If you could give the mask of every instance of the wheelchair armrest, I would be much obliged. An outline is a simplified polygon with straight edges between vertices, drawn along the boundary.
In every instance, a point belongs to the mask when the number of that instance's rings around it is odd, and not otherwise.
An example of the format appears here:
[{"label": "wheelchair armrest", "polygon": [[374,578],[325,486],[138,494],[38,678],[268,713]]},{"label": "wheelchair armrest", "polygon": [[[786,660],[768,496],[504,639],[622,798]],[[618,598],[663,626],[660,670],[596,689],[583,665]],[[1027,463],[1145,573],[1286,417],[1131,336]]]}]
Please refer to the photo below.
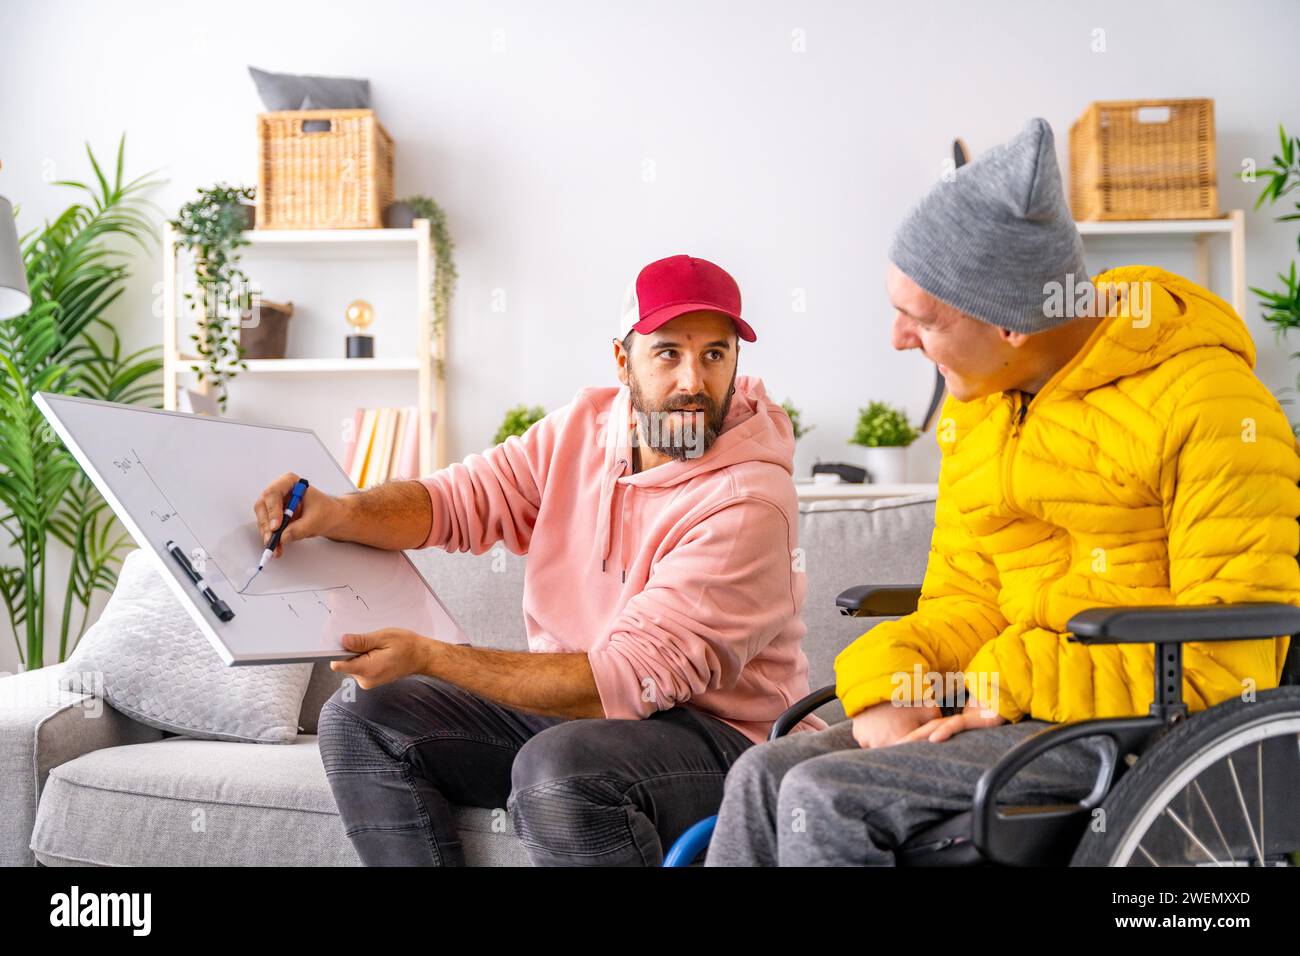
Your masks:
[{"label": "wheelchair armrest", "polygon": [[860,585],[845,590],[836,597],[836,605],[843,616],[866,617],[885,617],[906,615],[916,610],[921,591],[920,586],[870,585]]},{"label": "wheelchair armrest", "polygon": [[816,690],[795,703],[777,718],[772,727],[768,739],[775,740],[785,735],[802,720],[818,708],[835,699],[835,684],[830,684]]},{"label": "wheelchair armrest", "polygon": [[[1054,724],[1019,742],[982,774],[976,785],[972,808],[972,842],[981,855],[990,862],[1018,866],[1067,865],[1093,810],[1100,805],[1126,767],[1124,756],[1144,752],[1165,725],[1159,717],[1098,718],[1069,724]],[[998,806],[999,792],[1017,773],[1050,749],[1078,740],[1097,737],[1106,738],[1109,743],[1101,757],[1093,788],[1080,802]]]},{"label": "wheelchair armrest", "polygon": [[1075,641],[1085,644],[1155,643],[1173,644],[1191,641],[1210,641],[1269,638],[1300,633],[1300,608],[1278,603],[1246,603],[1242,604],[1093,608],[1074,615],[1066,624]]}]

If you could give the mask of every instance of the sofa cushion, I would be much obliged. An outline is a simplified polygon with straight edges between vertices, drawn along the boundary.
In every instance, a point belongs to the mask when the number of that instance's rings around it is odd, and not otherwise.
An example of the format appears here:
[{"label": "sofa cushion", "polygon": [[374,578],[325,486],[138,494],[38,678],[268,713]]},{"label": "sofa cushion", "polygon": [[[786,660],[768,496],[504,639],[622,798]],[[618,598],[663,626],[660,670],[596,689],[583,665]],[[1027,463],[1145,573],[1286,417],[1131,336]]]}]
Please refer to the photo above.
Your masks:
[{"label": "sofa cushion", "polygon": [[97,749],[162,739],[163,732],[130,719],[92,695],[75,694],[59,688],[63,665],[58,664],[6,676],[0,673],[0,859],[0,867],[34,865],[29,845],[39,801],[50,769]]},{"label": "sofa cushion", "polygon": [[430,548],[407,552],[418,570],[424,576],[476,646],[504,649],[524,650],[528,648],[522,610],[526,558],[510,552],[500,544],[480,555]]},{"label": "sofa cushion", "polygon": [[307,663],[277,664],[252,667],[228,667],[166,584],[151,555],[138,548],[126,555],[116,586],[102,614],[80,640],[61,673],[67,690],[95,695],[140,723],[166,731],[216,740],[281,744],[291,742],[298,733],[298,719],[314,665]]},{"label": "sofa cushion", "polygon": [[[326,778],[314,735],[302,735],[290,746],[274,747],[177,737],[150,743],[113,747],[87,754],[52,769],[39,805],[30,847],[43,865],[271,865],[360,865],[345,832]],[[456,814],[470,865],[527,865],[528,858],[504,812],[462,807]]]},{"label": "sofa cushion", "polygon": [[[933,532],[935,496],[850,501],[821,501],[801,504],[799,546],[803,553],[807,576],[807,590],[802,617],[808,630],[802,644],[809,661],[809,683],[812,690],[835,682],[833,661],[841,650],[884,619],[847,617],[840,614],[834,600],[846,588],[864,584],[918,585],[922,582]],[[816,711],[829,724],[844,719],[844,711],[837,700]]]},{"label": "sofa cushion", "polygon": [[39,807],[30,847],[42,864],[149,865],[358,865],[328,789],[314,736],[302,736],[290,745],[275,747],[178,737],[150,743],[114,747],[87,754],[51,770]]}]

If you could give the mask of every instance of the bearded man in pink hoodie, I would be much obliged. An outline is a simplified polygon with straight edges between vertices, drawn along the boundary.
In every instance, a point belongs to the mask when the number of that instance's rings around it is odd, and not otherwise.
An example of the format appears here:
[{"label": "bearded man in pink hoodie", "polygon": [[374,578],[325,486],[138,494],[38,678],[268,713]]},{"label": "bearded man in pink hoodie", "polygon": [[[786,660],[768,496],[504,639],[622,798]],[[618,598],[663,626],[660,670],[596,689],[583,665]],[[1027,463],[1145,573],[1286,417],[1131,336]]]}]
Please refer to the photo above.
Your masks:
[{"label": "bearded man in pink hoodie", "polygon": [[[527,556],[523,608],[529,651],[515,652],[447,644],[400,628],[344,637],[344,647],[358,655],[330,665],[355,677],[324,704],[319,721],[319,750],[346,832],[366,865],[462,865],[465,859],[450,805],[508,808],[517,835],[538,865],[659,865],[665,848],[691,824],[718,811],[727,770],[808,687],[801,615],[806,583],[795,559],[797,525],[791,422],[757,379],[738,375],[739,339],[754,342],[733,277],[711,262],[679,254],[647,265],[629,287],[613,355],[621,387],[588,387],[521,435],[418,480],[393,482],[336,499],[310,487],[280,546],[315,535],[390,549],[429,547],[480,554],[497,544]],[[287,473],[268,487],[253,508],[268,542],[297,476]],[[825,729],[814,716],[795,730]]]}]

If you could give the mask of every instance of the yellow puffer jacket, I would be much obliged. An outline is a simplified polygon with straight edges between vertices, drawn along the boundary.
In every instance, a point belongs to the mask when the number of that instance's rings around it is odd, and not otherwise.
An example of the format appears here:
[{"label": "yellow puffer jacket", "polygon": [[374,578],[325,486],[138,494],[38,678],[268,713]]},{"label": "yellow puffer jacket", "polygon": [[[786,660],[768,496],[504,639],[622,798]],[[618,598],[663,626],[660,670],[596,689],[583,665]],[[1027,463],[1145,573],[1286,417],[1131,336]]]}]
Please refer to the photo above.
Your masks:
[{"label": "yellow puffer jacket", "polygon": [[[912,699],[913,673],[963,673],[969,694],[984,697],[1010,722],[1029,717],[1056,722],[1146,713],[1154,697],[1152,645],[1083,646],[1064,634],[1069,617],[1089,607],[1246,602],[1300,603],[1300,488],[1300,461],[1294,434],[1277,401],[1253,373],[1255,347],[1244,324],[1227,302],[1189,281],[1158,268],[1134,266],[1097,275],[1097,283],[1149,283],[1150,301],[1102,322],[1084,346],[1026,405],[1023,392],[1002,392],[970,402],[946,401],[936,435],[943,454],[932,544],[917,612],[875,626],[836,657],[837,692],[850,716],[882,700]],[[1278,685],[1289,637],[1268,640],[1195,643],[1184,646],[1184,698],[1193,712],[1244,692],[1249,678],[1260,691]]]}]

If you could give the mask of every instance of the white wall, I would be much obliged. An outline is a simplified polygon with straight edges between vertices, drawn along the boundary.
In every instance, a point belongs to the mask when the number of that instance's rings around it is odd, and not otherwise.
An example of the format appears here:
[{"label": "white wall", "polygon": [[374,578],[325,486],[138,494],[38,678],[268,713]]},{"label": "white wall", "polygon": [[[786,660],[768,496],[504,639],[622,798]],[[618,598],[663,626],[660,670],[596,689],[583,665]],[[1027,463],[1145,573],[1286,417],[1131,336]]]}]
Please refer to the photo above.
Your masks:
[{"label": "white wall", "polygon": [[[256,181],[254,115],[262,108],[245,67],[370,77],[377,114],[397,141],[397,193],[429,192],[446,208],[456,240],[460,276],[450,333],[448,445],[454,458],[486,447],[506,407],[522,401],[556,408],[583,385],[614,382],[610,342],[623,289],[641,263],[682,251],[716,260],[737,276],[759,341],[742,349],[742,371],[762,376],[777,399],[792,397],[816,429],[801,445],[800,459],[857,460],[846,440],[859,405],[881,397],[922,413],[932,374],[924,358],[890,352],[882,267],[892,227],[938,175],[955,134],[977,151],[1014,134],[1032,114],[1052,122],[1063,163],[1069,124],[1093,99],[1205,96],[1216,99],[1221,206],[1250,207],[1257,191],[1231,178],[1245,155],[1269,162],[1279,120],[1300,131],[1293,84],[1300,11],[1295,2],[888,3],[662,0],[647,5],[576,2],[163,3],[0,0],[0,192],[23,206],[19,227],[28,229],[68,201],[47,179],[87,176],[84,142],[108,158],[124,129],[131,172],[160,168],[170,181],[154,198],[171,214],[201,184]],[[1252,212],[1248,218],[1248,283],[1267,286],[1294,253],[1296,229]],[[161,259],[140,258],[130,290],[113,311],[130,345],[161,341],[152,299]],[[1091,266],[1141,260],[1191,272],[1190,242],[1141,243],[1090,244]],[[1251,309],[1263,378],[1275,389],[1292,383],[1293,369]],[[11,641],[0,642],[0,668],[15,666]],[[491,311],[493,290],[505,290],[507,312]],[[1105,30],[1106,53],[1091,52],[1095,28]],[[797,289],[806,297],[806,312],[793,311]],[[1226,295],[1226,271],[1219,268],[1214,283]]]}]

